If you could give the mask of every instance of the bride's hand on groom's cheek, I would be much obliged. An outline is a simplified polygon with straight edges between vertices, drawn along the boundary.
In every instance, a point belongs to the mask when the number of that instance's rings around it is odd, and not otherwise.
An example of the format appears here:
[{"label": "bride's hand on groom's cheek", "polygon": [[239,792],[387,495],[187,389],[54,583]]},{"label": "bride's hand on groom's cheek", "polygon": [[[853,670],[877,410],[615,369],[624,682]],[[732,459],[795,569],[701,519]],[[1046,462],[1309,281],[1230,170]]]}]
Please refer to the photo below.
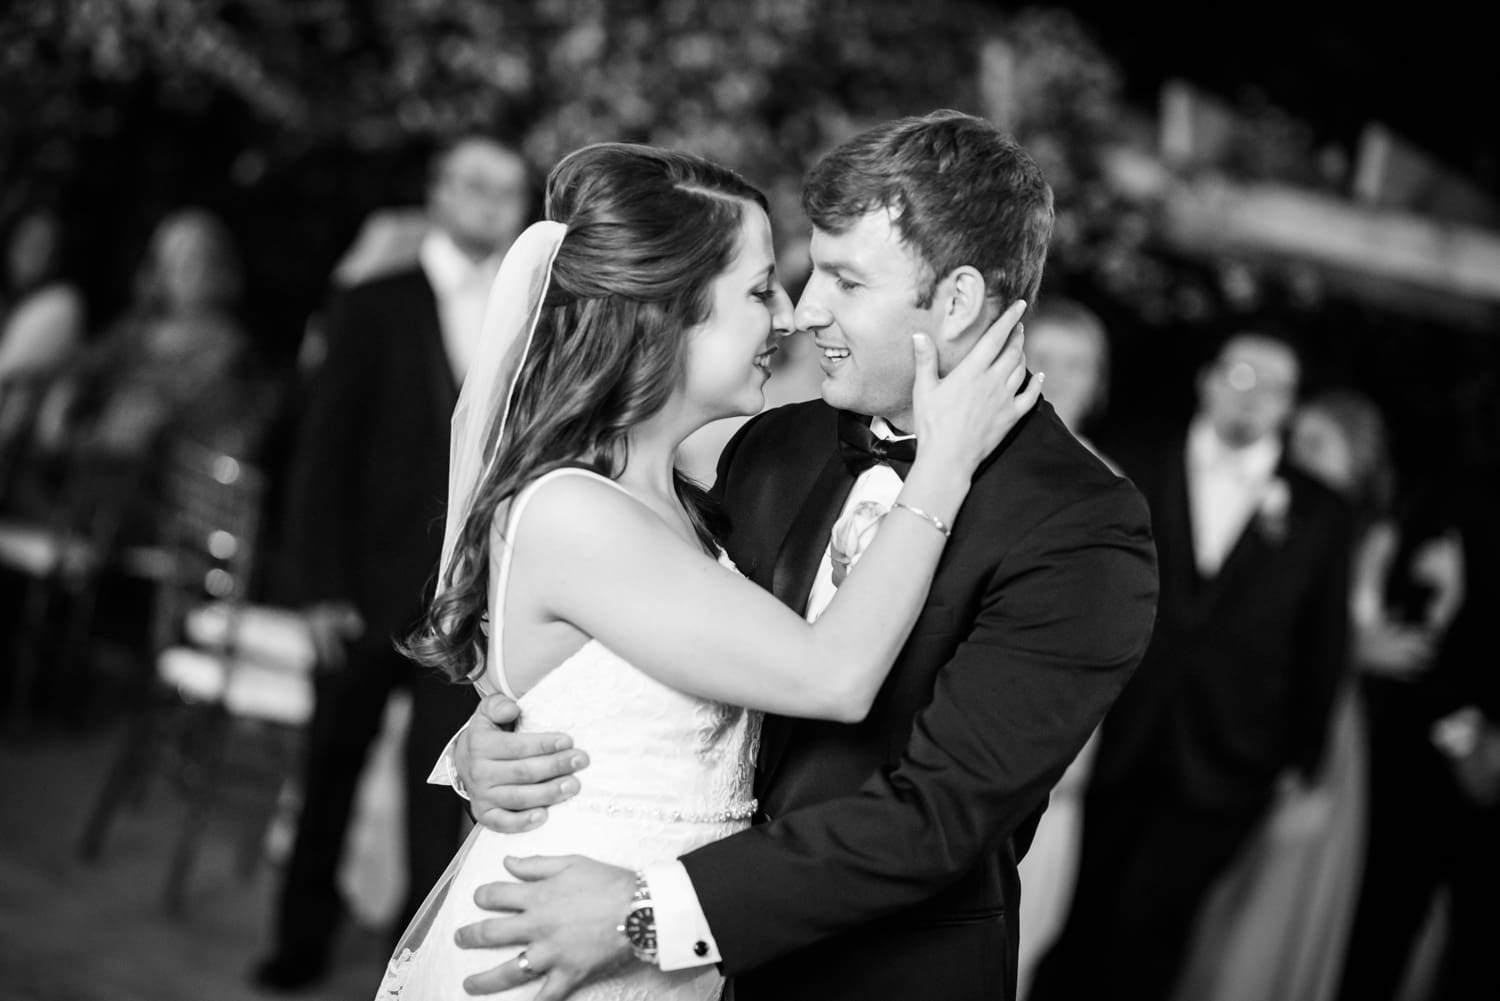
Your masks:
[{"label": "bride's hand on groom's cheek", "polygon": [[635,961],[627,942],[617,927],[630,906],[636,884],[634,872],[580,856],[538,856],[524,859],[506,858],[505,865],[522,883],[489,883],[475,890],[475,903],[487,910],[501,912],[499,916],[459,928],[455,939],[460,948],[524,947],[525,968],[514,958],[489,971],[469,977],[462,985],[468,994],[496,993],[542,977],[543,986],[535,1001],[559,1001],[597,977]]},{"label": "bride's hand on groom's cheek", "polygon": [[570,737],[556,733],[515,733],[509,729],[520,715],[516,703],[502,694],[485,697],[456,744],[454,758],[458,774],[470,799],[472,813],[479,823],[499,833],[514,833],[535,828],[545,822],[548,808],[566,800],[579,792],[580,782],[573,774],[588,765],[588,754],[573,747]]}]

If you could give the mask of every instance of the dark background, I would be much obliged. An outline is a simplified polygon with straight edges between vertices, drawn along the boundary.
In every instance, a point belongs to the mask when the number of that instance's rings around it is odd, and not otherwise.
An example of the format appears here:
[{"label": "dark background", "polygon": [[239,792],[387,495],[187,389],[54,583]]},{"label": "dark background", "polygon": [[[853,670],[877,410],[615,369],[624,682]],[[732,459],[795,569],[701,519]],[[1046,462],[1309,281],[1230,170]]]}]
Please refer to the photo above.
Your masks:
[{"label": "dark background", "polygon": [[[60,204],[74,231],[73,266],[87,294],[95,330],[124,306],[142,246],[159,217],[182,204],[204,204],[225,217],[238,237],[248,271],[247,319],[273,362],[290,364],[308,319],[326,293],[327,275],[371,208],[418,203],[434,129],[420,126],[393,140],[361,144],[327,131],[295,134],[230,88],[185,73],[161,58],[107,77],[67,69],[77,55],[49,42],[49,66],[72,91],[67,142],[50,142],[39,128],[0,151],[0,195],[25,191]],[[1450,3],[1381,8],[1279,3],[1229,5],[1166,0],[1147,4],[1063,3],[1114,75],[1115,99],[1132,115],[1154,116],[1163,82],[1182,77],[1248,115],[1281,116],[1312,156],[1349,161],[1364,126],[1380,121],[1495,197],[1500,197],[1500,134],[1492,108],[1500,77],[1479,14]],[[1464,475],[1497,459],[1496,372],[1500,370],[1495,303],[1474,303],[1457,312],[1380,302],[1328,286],[1310,298],[1286,291],[1271,268],[1258,312],[1273,312],[1306,341],[1311,387],[1346,383],[1370,393],[1390,414],[1398,461],[1424,478]],[[974,108],[962,61],[934,64],[933,54],[967,43],[973,22],[993,15],[1001,25],[1026,8],[1013,4],[807,4],[824,21],[804,33],[812,57],[777,75],[757,109],[774,116],[762,160],[723,154],[772,191],[795,183],[799,164],[769,178],[771,157],[811,156],[838,138],[787,110],[798,103],[842,105],[852,121],[946,104]],[[1157,253],[1147,234],[1140,255],[1155,254],[1156,296],[1101,284],[1089,266],[1053,249],[1052,289],[1078,296],[1104,314],[1116,345],[1110,428],[1180,420],[1192,405],[1192,377],[1217,334],[1251,320],[1216,289],[1218,262]],[[329,21],[344,37],[336,63],[280,67],[309,94],[313,114],[344,115],[342,83],[354,89],[385,73],[369,67],[404,45],[446,53],[453,33],[438,16],[419,23],[432,41],[378,24],[383,6],[373,0],[322,4],[339,15]],[[490,121],[519,136],[567,98],[561,78],[499,108]],[[211,4],[230,28],[242,27],[272,66],[277,46],[257,36],[273,3]],[[669,0],[636,0],[615,6],[648,23],[674,17]],[[11,85],[1,99],[5,116],[27,116],[27,95]],[[671,48],[663,41],[657,99],[672,86]],[[732,35],[732,16],[698,13],[700,25]],[[449,0],[452,24],[472,24],[472,2]],[[429,98],[450,85],[430,74],[412,91]],[[1162,286],[1173,300],[1199,301],[1195,310],[1161,310]],[[661,134],[622,128],[616,137],[662,140]],[[1097,120],[1063,136],[1086,144]],[[784,212],[777,223],[787,240],[798,238]],[[696,87],[689,68],[676,90],[689,95]],[[1077,185],[1055,181],[1064,199]]]},{"label": "dark background", "polygon": [[1147,4],[1065,3],[1095,31],[1104,49],[1124,67],[1127,96],[1149,106],[1163,81],[1178,75],[1228,97],[1258,94],[1310,123],[1324,140],[1351,147],[1367,121],[1380,120],[1494,193],[1500,193],[1500,130],[1493,103],[1500,81],[1492,31],[1481,27],[1483,6],[1450,2],[1397,5],[1267,2],[1224,4],[1163,0]]}]

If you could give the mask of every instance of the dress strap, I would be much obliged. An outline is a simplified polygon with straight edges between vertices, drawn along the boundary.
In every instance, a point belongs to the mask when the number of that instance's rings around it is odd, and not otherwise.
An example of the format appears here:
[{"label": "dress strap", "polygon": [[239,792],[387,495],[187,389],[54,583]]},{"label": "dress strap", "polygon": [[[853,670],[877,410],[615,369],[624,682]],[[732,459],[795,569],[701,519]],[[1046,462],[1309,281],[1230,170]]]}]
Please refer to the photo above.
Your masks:
[{"label": "dress strap", "polygon": [[488,649],[485,660],[486,668],[473,679],[473,684],[482,695],[492,694],[489,683],[492,678],[502,693],[513,700],[519,700],[507,678],[503,662],[503,610],[513,552],[512,543],[523,511],[537,490],[547,482],[566,475],[581,475],[609,484],[628,496],[635,497],[626,487],[588,467],[576,464],[553,469],[531,481],[513,496],[506,518],[503,534],[492,530],[491,539],[492,554],[499,547],[499,566],[491,586]]}]

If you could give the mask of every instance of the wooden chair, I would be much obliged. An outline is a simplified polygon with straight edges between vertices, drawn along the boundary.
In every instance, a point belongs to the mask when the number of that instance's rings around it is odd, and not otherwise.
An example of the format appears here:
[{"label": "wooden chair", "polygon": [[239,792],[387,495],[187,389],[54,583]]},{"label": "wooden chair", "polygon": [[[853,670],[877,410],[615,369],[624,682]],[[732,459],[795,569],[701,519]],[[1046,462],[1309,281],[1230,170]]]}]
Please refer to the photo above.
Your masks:
[{"label": "wooden chair", "polygon": [[165,907],[174,914],[183,910],[189,877],[212,819],[220,813],[233,815],[239,825],[238,869],[246,877],[254,870],[283,782],[294,770],[302,729],[311,715],[313,649],[301,618],[295,612],[246,604],[246,585],[253,568],[264,488],[261,472],[230,455],[185,445],[174,452],[167,479],[169,513],[167,537],[172,569],[160,582],[154,613],[155,690],[146,707],[134,721],[102,787],[80,841],[80,855],[96,860],[122,806],[142,801],[157,775],[168,780],[185,804],[165,884]]}]

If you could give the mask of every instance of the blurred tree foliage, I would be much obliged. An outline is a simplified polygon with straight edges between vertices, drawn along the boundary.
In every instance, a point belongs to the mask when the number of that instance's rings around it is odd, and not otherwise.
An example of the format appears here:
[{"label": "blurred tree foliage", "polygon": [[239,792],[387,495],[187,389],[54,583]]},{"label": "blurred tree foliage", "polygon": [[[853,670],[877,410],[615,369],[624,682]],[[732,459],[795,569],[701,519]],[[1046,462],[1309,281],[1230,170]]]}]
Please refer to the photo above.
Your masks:
[{"label": "blurred tree foliage", "polygon": [[[191,200],[212,207],[234,226],[250,270],[252,322],[289,355],[325,288],[328,273],[368,211],[420,200],[426,156],[437,137],[476,127],[517,138],[540,176],[564,152],[595,139],[633,139],[689,148],[737,167],[770,194],[789,281],[805,266],[799,182],[812,159],[862,127],[890,117],[948,106],[988,115],[1013,132],[1037,157],[1056,190],[1058,213],[1049,283],[1100,308],[1116,340],[1113,414],[1182,416],[1192,404],[1192,374],[1206,325],[1247,309],[1274,283],[1329,343],[1319,350],[1333,369],[1391,402],[1416,440],[1459,440],[1444,416],[1408,399],[1413,345],[1456,344],[1456,371],[1489,372],[1496,342],[1441,341],[1378,308],[1335,313],[1307,274],[1280,279],[1253,261],[1176,261],[1158,244],[1158,206],[1110,176],[1110,151],[1122,145],[1155,150],[1155,122],[1125,106],[1120,69],[1073,16],[1057,8],[978,0],[217,0],[3,0],[0,4],[0,231],[24,205],[58,200],[87,252],[79,269],[99,324],[124,295],[146,235],[164,212]],[[1305,125],[1252,94],[1240,109],[1250,122],[1216,170],[1342,191],[1348,158],[1329,157]],[[1449,392],[1454,380],[1435,376],[1420,385],[1433,398]]]},{"label": "blurred tree foliage", "polygon": [[[1155,289],[1161,278],[1141,253],[1151,220],[1110,193],[1097,164],[1100,145],[1117,140],[1123,120],[1118,73],[1069,14],[1041,9],[1008,13],[980,0],[746,0],[733,4],[686,0],[13,0],[0,15],[0,86],[7,112],[0,125],[0,218],[23,202],[101,168],[98,151],[139,148],[126,142],[147,107],[170,122],[154,145],[208,143],[222,154],[201,164],[229,193],[313,203],[321,213],[350,216],[415,192],[396,192],[385,164],[405,162],[439,136],[474,127],[516,136],[540,173],[571,148],[599,139],[632,139],[692,149],[739,168],[771,194],[784,247],[794,256],[806,230],[797,207],[800,178],[813,158],[870,122],[944,106],[991,114],[1037,154],[1058,192],[1059,220],[1053,267],[1065,273],[1098,273],[1115,293]],[[997,50],[1011,70],[993,73]],[[145,192],[145,202],[168,200],[169,193]],[[171,148],[142,153],[171,160]]]}]

